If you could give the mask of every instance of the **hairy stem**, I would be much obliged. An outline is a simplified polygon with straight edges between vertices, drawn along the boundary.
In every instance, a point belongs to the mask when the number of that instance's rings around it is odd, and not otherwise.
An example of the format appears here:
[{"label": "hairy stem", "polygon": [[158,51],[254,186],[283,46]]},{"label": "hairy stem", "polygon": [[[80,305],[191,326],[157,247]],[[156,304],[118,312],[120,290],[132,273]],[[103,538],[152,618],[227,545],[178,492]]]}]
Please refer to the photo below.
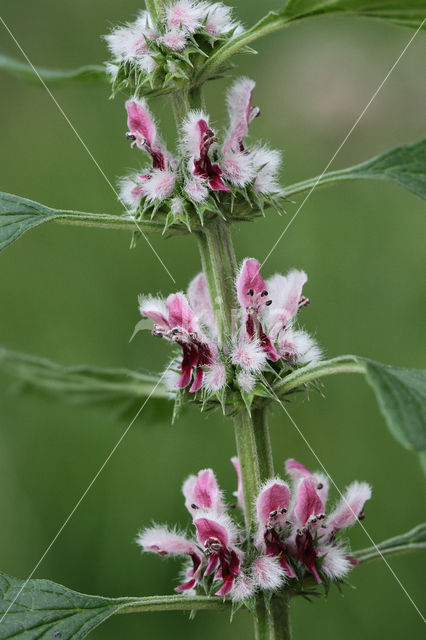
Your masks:
[{"label": "hairy stem", "polygon": [[256,604],[256,615],[255,636],[256,640],[291,640],[292,636],[290,618],[289,597],[282,595],[278,596],[274,596],[268,605],[263,596],[258,596]]},{"label": "hairy stem", "polygon": [[232,327],[232,317],[235,306],[234,283],[236,268],[236,261],[230,233],[230,225],[224,221],[219,219],[205,227],[198,235],[198,243],[201,256],[202,267],[207,280],[214,313],[218,328],[220,341],[223,343],[226,337],[231,335]]},{"label": "hairy stem", "polygon": [[282,381],[274,385],[274,389],[276,393],[282,395],[322,377],[342,373],[366,373],[366,366],[362,359],[352,355],[344,355],[329,360],[321,361],[313,365],[303,367],[286,376]]},{"label": "hairy stem", "polygon": [[260,406],[252,409],[252,417],[255,441],[259,467],[259,477],[261,482],[262,482],[274,476],[274,470],[271,445],[268,425],[267,406],[263,404]]}]

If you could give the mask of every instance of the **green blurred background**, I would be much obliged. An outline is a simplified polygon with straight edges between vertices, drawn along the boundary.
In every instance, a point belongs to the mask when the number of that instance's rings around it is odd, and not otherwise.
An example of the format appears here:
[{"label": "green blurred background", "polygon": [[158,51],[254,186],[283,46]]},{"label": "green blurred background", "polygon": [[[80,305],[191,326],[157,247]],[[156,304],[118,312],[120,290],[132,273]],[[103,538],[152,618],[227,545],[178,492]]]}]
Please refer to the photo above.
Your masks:
[{"label": "green blurred background", "polygon": [[[314,193],[266,265],[264,276],[293,267],[304,268],[310,276],[306,291],[313,303],[303,314],[303,324],[316,335],[329,356],[353,353],[401,366],[424,367],[424,203],[406,191],[385,182],[356,182]],[[142,239],[132,251],[128,234],[51,225],[30,232],[0,256],[1,345],[70,364],[81,363],[161,371],[167,359],[168,345],[141,332],[131,344],[127,341],[138,318],[136,299],[139,292],[170,292],[170,280]],[[214,468],[228,496],[234,488],[234,474],[229,459],[234,452],[232,426],[217,413],[206,418],[191,410],[176,424],[149,425],[142,414],[36,573],[83,592],[119,596],[173,592],[179,563],[141,555],[133,540],[139,528],[153,521],[189,525],[179,490],[186,475],[208,465]],[[239,71],[256,79],[255,103],[262,108],[262,117],[253,123],[251,135],[284,150],[283,183],[288,184],[320,173],[408,40],[411,31],[378,22],[338,18],[300,24],[257,43],[258,56],[239,56]],[[0,568],[17,577],[27,576],[128,424],[89,408],[64,406],[52,399],[14,394],[14,383],[3,375],[0,380],[1,425],[0,438]],[[424,481],[417,458],[392,441],[371,393],[360,376],[327,380],[323,397],[298,398],[289,407],[297,423],[340,488],[355,478],[371,481],[375,491],[364,523],[376,542],[406,530],[424,520]],[[43,88],[1,74],[0,159],[1,190],[25,196],[55,207],[104,212],[120,212],[114,195]],[[141,6],[136,0],[76,0],[72,2],[2,0],[2,15],[35,65],[67,68],[107,59],[102,36],[115,23],[131,18]],[[334,588],[326,601],[293,603],[295,638],[325,637],[337,639],[421,637],[422,620],[387,567],[381,561],[353,572],[342,598]],[[416,141],[424,132],[425,85],[423,81],[426,35],[418,36],[332,166],[345,167],[401,143]],[[124,97],[109,101],[107,87],[83,85],[54,88],[54,94],[111,181],[139,163],[125,139]],[[226,614],[199,613],[193,623],[182,613],[118,616],[92,634],[92,638],[194,638],[243,637],[250,632],[250,617],[241,613],[230,626]],[[266,219],[238,227],[234,234],[238,256],[265,256],[297,205],[289,205],[286,219],[269,212]],[[200,267],[195,242],[189,237],[165,241],[157,237],[151,239],[182,290]],[[281,472],[283,459],[292,455],[315,469],[315,460],[284,414],[278,410],[270,418],[276,468]],[[424,605],[424,556],[416,555],[391,560],[392,567],[418,607]],[[215,123],[224,124],[223,92],[230,80],[221,80],[207,87],[208,109]],[[234,1],[243,22],[249,25],[279,2]],[[174,143],[174,127],[166,100],[152,102],[170,146]],[[351,531],[353,549],[370,545],[360,526]],[[0,27],[1,50],[20,55],[4,28]]]}]

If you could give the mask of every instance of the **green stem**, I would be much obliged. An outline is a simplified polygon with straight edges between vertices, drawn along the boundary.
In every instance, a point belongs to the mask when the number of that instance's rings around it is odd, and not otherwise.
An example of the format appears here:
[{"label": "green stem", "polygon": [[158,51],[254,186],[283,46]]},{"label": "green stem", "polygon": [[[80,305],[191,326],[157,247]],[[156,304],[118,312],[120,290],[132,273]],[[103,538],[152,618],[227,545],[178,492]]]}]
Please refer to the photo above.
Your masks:
[{"label": "green stem", "polygon": [[263,596],[258,596],[256,603],[256,615],[255,636],[256,640],[291,640],[292,634],[290,620],[290,601],[287,595],[281,595],[279,596],[274,596],[269,604],[267,605]]},{"label": "green stem", "polygon": [[321,361],[314,365],[303,367],[286,376],[284,379],[274,386],[274,391],[281,395],[289,392],[321,377],[342,373],[365,373],[366,366],[362,359],[352,355],[344,355],[329,360]]},{"label": "green stem", "polygon": [[254,510],[254,505],[259,489],[261,481],[259,459],[256,443],[256,436],[253,421],[251,417],[246,410],[241,410],[234,418],[234,429],[237,449],[237,453],[240,465],[241,478],[243,491],[245,522],[248,535],[253,535],[256,526],[256,522]]},{"label": "green stem", "polygon": [[181,611],[204,610],[225,610],[230,608],[230,602],[216,597],[171,595],[173,596],[153,596],[138,598],[123,598],[117,599],[118,603],[122,602],[122,606],[116,612],[120,614],[140,613],[159,611]]},{"label": "green stem", "polygon": [[234,282],[236,270],[236,261],[230,234],[230,225],[224,221],[219,219],[210,224],[198,233],[198,243],[201,256],[202,267],[207,280],[214,313],[218,328],[219,336],[221,342],[231,335],[232,327],[232,316],[235,305]]},{"label": "green stem", "polygon": [[262,482],[274,476],[274,470],[271,443],[268,424],[267,407],[264,403],[261,406],[252,408],[252,418],[256,448],[259,466],[259,477],[261,482]]}]

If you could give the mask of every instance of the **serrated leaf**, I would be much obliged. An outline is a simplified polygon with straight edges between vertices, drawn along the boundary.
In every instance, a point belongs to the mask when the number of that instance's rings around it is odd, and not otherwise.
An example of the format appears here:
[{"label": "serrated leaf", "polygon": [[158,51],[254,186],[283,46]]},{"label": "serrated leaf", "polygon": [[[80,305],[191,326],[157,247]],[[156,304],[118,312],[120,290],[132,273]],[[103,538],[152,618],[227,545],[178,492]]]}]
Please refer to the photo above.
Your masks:
[{"label": "serrated leaf", "polygon": [[[0,193],[0,251],[18,239],[24,233],[30,229],[48,222],[55,222],[90,227],[120,229],[134,232],[137,227],[133,218],[128,215],[116,215],[55,209],[16,195],[5,193]],[[142,221],[137,223],[144,233],[153,231],[161,233],[164,225],[155,221]],[[183,231],[176,230],[177,234]]]},{"label": "serrated leaf", "polygon": [[172,407],[170,400],[170,394],[158,377],[144,374],[126,369],[112,369],[88,366],[65,366],[40,358],[0,348],[0,368],[19,382],[21,391],[36,391],[59,397],[69,403],[95,406],[104,411],[114,412],[118,415],[133,415],[140,408],[144,401],[149,398],[144,413],[145,420],[151,423],[157,421],[170,422]]},{"label": "serrated leaf", "polygon": [[274,385],[274,391],[279,397],[305,387],[322,377],[339,373],[364,373],[367,381],[373,390],[389,430],[397,441],[408,449],[419,451],[426,451],[426,370],[411,369],[389,366],[356,355],[343,356],[309,365],[300,368],[286,376],[279,382]]},{"label": "serrated leaf", "polygon": [[41,637],[64,640],[80,640],[85,637],[95,628],[116,613],[131,613],[138,612],[212,609],[216,610],[230,607],[228,602],[204,596],[188,596],[179,595],[136,598],[111,598],[82,594],[48,580],[30,580],[25,582],[0,573],[0,640],[37,640]]},{"label": "serrated leaf", "polygon": [[95,82],[106,83],[108,79],[105,66],[99,65],[87,65],[74,69],[64,70],[58,69],[36,68],[37,72],[28,64],[0,52],[0,69],[26,80],[34,81],[40,83],[39,75],[43,81],[49,84],[61,84],[75,82]]},{"label": "serrated leaf", "polygon": [[362,179],[375,179],[391,181],[403,187],[422,198],[426,200],[426,138],[410,145],[403,145],[395,148],[362,163],[348,168],[332,172],[291,185],[285,189],[285,195],[288,197],[325,186],[343,181]]},{"label": "serrated leaf", "polygon": [[372,547],[356,551],[351,554],[356,557],[359,563],[363,563],[382,558],[381,556],[400,555],[414,551],[426,549],[426,523],[422,523],[405,533],[382,542]]}]

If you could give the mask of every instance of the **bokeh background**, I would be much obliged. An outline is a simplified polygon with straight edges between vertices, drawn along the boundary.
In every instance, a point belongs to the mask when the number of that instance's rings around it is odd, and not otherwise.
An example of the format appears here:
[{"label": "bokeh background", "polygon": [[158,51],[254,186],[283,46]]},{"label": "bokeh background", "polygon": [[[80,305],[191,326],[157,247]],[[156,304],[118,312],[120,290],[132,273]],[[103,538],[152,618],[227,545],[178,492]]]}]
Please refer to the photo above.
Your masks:
[{"label": "bokeh background", "polygon": [[[424,367],[424,204],[412,194],[385,182],[355,182],[314,193],[266,265],[265,275],[293,267],[304,268],[310,276],[306,291],[313,302],[301,318],[307,329],[315,333],[329,356],[350,352],[400,366]],[[50,225],[30,232],[0,256],[0,344],[64,363],[127,367],[150,371],[163,370],[169,346],[143,332],[129,345],[129,337],[137,319],[136,294],[171,290],[170,279],[142,240],[130,251],[128,233]],[[218,414],[206,417],[190,410],[177,424],[149,425],[142,414],[36,573],[83,592],[119,596],[173,592],[179,563],[141,555],[133,540],[139,528],[153,521],[190,525],[179,490],[185,475],[207,466],[213,467],[229,496],[235,483],[229,459],[234,452],[232,426]],[[239,56],[239,71],[256,79],[255,103],[261,105],[262,115],[252,126],[251,135],[284,150],[283,183],[288,184],[320,173],[410,37],[411,31],[374,21],[336,18],[319,19],[292,27],[257,43],[258,56]],[[11,379],[0,377],[0,565],[3,572],[26,577],[128,424],[110,414],[41,397],[16,395]],[[375,489],[364,524],[376,542],[406,530],[424,519],[424,481],[417,457],[401,448],[389,435],[369,388],[360,376],[327,379],[323,397],[298,398],[289,407],[295,420],[340,488],[355,478],[369,480]],[[1,74],[0,161],[1,189],[57,207],[86,211],[119,212],[121,206],[44,89]],[[142,5],[136,0],[2,1],[2,15],[35,65],[67,68],[107,59],[102,36],[113,24],[131,18]],[[353,572],[342,597],[334,588],[326,600],[293,603],[295,638],[325,637],[335,639],[422,637],[423,623],[405,594],[382,561]],[[419,34],[333,164],[337,168],[361,161],[396,145],[417,140],[424,132],[426,35]],[[125,139],[124,97],[108,101],[108,87],[84,84],[53,89],[54,94],[111,181],[139,163]],[[239,614],[230,627],[227,614],[199,613],[192,623],[183,613],[119,616],[91,634],[94,639],[148,637],[197,639],[250,635],[250,616]],[[270,211],[265,220],[239,226],[234,233],[237,255],[264,258],[298,204],[291,204],[285,219]],[[151,238],[182,290],[199,268],[199,257],[192,237],[167,240]],[[315,468],[315,460],[284,414],[278,410],[270,418],[276,468],[281,471],[284,458],[292,456]],[[424,606],[424,556],[419,554],[390,560],[393,569],[418,606]],[[223,93],[230,80],[223,79],[207,87],[208,109],[215,123],[225,125]],[[234,1],[243,22],[250,25],[277,2]],[[174,144],[174,127],[166,100],[152,102],[170,146]],[[0,27],[1,50],[20,57],[10,36]],[[370,545],[360,526],[351,531],[353,549]]]}]

